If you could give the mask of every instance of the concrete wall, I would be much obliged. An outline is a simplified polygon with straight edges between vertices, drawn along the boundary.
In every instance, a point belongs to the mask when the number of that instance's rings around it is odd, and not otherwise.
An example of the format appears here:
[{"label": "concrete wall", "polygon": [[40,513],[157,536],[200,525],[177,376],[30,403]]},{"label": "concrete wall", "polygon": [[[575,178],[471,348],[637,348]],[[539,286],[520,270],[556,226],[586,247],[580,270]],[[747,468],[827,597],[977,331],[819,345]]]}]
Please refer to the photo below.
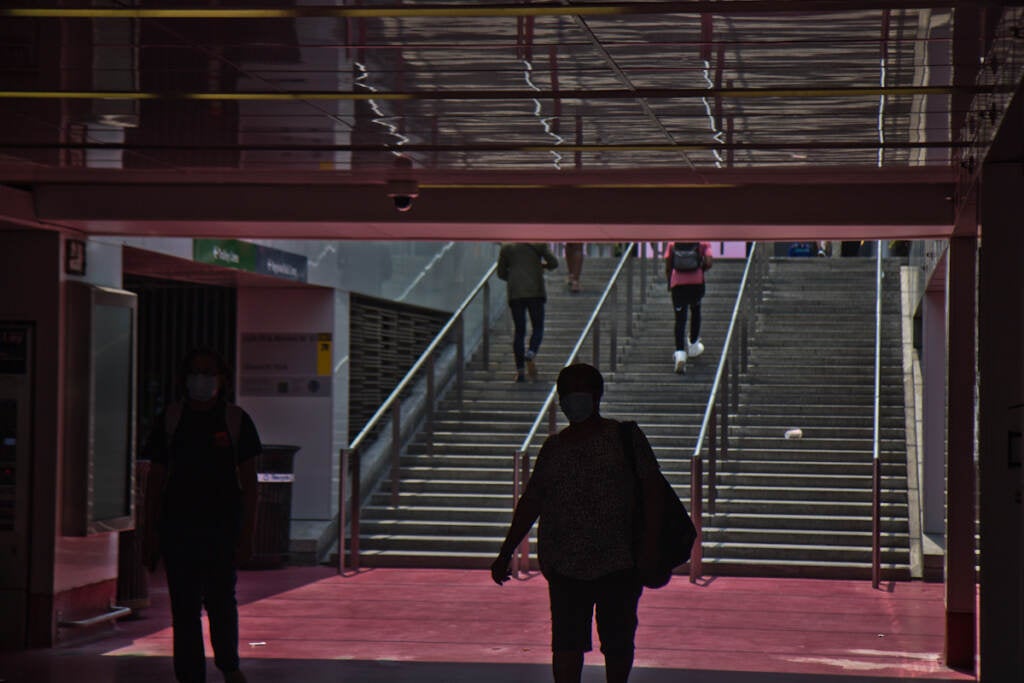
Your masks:
[{"label": "concrete wall", "polygon": [[[333,515],[331,478],[329,474],[334,467],[334,402],[339,382],[333,382],[331,396],[248,396],[238,389],[238,402],[252,417],[264,444],[293,444],[301,447],[295,462],[295,479],[292,510],[293,519],[327,519]],[[303,287],[241,288],[238,292],[238,381],[243,378],[247,361],[245,347],[241,342],[246,333],[335,333],[335,291],[325,288]]]}]

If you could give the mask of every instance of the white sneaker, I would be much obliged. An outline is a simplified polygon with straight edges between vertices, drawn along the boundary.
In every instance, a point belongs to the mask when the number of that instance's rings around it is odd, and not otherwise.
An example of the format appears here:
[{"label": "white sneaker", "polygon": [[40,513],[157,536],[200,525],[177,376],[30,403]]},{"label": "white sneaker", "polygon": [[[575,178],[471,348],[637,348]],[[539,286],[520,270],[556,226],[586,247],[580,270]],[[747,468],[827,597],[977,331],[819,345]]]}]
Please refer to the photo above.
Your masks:
[{"label": "white sneaker", "polygon": [[685,366],[687,358],[687,352],[680,350],[675,351],[673,356],[674,364],[674,370],[676,374],[685,374]]},{"label": "white sneaker", "polygon": [[704,346],[700,340],[698,340],[688,344],[688,354],[690,358],[695,358],[701,355],[704,351]]}]

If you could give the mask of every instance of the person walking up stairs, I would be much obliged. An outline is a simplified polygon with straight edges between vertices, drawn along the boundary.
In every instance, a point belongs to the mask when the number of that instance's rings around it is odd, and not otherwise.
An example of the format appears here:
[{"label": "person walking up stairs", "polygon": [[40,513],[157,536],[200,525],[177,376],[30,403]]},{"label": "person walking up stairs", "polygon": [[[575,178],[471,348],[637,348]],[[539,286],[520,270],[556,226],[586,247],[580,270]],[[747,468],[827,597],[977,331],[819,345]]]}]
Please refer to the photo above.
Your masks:
[{"label": "person walking up stairs", "polygon": [[[713,258],[710,242],[676,242],[667,245],[664,256],[667,285],[671,293],[675,315],[675,328],[676,350],[673,355],[673,367],[677,374],[685,373],[687,359],[697,357],[703,353],[704,347],[700,339],[701,313],[701,301],[705,294],[705,271],[711,268]],[[690,324],[689,337],[686,331],[688,316]]]}]

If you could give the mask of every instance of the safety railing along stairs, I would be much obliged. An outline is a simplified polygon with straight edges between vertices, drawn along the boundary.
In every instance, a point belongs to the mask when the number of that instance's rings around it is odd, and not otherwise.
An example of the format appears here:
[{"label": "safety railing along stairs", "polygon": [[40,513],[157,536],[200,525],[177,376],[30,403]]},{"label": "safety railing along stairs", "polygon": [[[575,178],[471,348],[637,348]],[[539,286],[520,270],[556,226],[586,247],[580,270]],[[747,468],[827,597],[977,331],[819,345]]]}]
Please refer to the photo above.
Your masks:
[{"label": "safety railing along stairs", "polygon": [[[654,258],[638,260],[641,267],[652,270],[635,324],[635,334],[622,346],[613,371],[610,359],[602,359],[598,366],[605,378],[605,392],[601,410],[602,415],[613,419],[638,421],[651,443],[665,476],[684,500],[688,500],[690,479],[690,450],[698,431],[717,363],[719,350],[724,339],[745,263],[742,259],[718,259],[707,274],[707,291],[703,301],[702,339],[706,348],[703,355],[690,361],[685,374],[674,373],[673,354],[675,349],[673,305],[666,284],[663,261],[657,246],[653,251],[645,247],[643,251]],[[520,470],[520,482],[527,482],[529,474],[529,451],[535,453],[545,437],[566,423],[558,413],[553,394],[545,409],[537,414],[529,443],[524,440],[517,454]],[[522,548],[516,559],[516,568],[522,571],[532,566],[528,548]],[[593,363],[585,351],[578,359]]]},{"label": "safety railing along stairs", "polygon": [[403,448],[393,452],[390,472],[370,496],[349,496],[350,500],[363,498],[361,507],[350,506],[345,543],[347,566],[486,567],[492,560],[511,518],[508,502],[513,492],[513,472],[509,455],[516,447],[551,387],[561,364],[615,273],[626,273],[619,286],[626,290],[615,315],[608,316],[595,346],[617,356],[620,333],[624,340],[635,314],[636,272],[642,269],[625,258],[615,259],[588,258],[584,264],[583,293],[570,293],[565,285],[565,272],[562,267],[546,276],[548,293],[544,339],[537,360],[541,376],[537,382],[513,383],[510,323],[505,318],[491,330],[486,354],[483,347],[466,366],[461,392],[451,391],[440,401],[427,425]]},{"label": "safety railing along stairs", "polygon": [[909,538],[898,263],[860,258],[772,258],[762,286],[764,296],[750,342],[748,368],[731,400],[717,402],[732,407],[727,428],[718,424],[719,444],[714,475],[705,475],[707,508],[703,512],[702,573],[729,574],[864,578],[909,578]]}]

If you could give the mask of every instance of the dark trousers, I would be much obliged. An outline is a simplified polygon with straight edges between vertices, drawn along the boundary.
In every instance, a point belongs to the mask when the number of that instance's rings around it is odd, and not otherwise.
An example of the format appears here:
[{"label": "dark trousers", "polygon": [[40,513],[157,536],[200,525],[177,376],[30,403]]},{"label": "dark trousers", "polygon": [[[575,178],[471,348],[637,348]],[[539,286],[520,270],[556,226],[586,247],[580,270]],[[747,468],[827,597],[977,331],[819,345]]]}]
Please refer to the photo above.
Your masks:
[{"label": "dark trousers", "polygon": [[678,285],[672,288],[671,292],[675,315],[675,329],[676,349],[684,351],[688,349],[686,329],[688,314],[691,314],[690,325],[689,341],[694,342],[699,339],[701,322],[701,301],[705,293],[705,284],[694,284],[692,285]]},{"label": "dark trousers", "polygon": [[543,337],[544,327],[545,299],[541,298],[523,298],[508,300],[514,324],[513,351],[517,370],[523,370],[525,363],[525,347],[526,317],[528,313],[532,330],[529,347],[534,356],[538,351]]},{"label": "dark trousers", "polygon": [[217,668],[226,673],[239,670],[238,641],[238,614],[235,594],[236,576],[234,561],[235,543],[230,538],[202,537],[165,537],[162,547],[171,604],[173,632],[173,655],[175,675],[179,683],[206,683],[206,665],[201,623],[201,610],[205,605],[210,627],[210,634]]}]

